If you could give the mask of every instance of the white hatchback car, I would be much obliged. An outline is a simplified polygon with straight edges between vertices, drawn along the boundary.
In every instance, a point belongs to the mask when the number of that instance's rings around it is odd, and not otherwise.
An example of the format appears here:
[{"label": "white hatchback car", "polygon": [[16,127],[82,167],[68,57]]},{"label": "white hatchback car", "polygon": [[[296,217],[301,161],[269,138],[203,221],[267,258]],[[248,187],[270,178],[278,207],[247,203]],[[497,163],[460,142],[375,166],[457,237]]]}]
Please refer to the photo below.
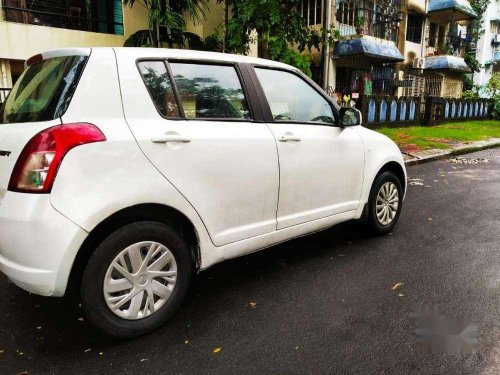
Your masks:
[{"label": "white hatchback car", "polygon": [[233,258],[352,219],[363,219],[377,234],[390,231],[398,219],[406,186],[406,174],[402,156],[396,145],[385,136],[361,127],[359,111],[339,107],[313,82],[296,69],[281,63],[235,55],[164,49],[95,48],[53,50],[30,58],[23,73],[0,110],[0,271],[21,288],[45,296],[76,294],[89,321],[108,334],[126,338],[140,335],[164,323],[181,304],[194,273],[226,259]]}]

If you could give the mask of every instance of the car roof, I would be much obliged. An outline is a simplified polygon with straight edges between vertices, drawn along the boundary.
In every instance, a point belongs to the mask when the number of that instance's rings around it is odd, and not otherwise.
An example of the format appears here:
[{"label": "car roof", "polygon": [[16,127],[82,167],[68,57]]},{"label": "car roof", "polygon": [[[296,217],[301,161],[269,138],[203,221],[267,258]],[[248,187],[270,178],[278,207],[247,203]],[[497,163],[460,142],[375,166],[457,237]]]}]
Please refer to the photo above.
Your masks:
[{"label": "car roof", "polygon": [[225,53],[211,52],[182,49],[156,48],[131,47],[114,47],[116,54],[121,56],[135,59],[160,58],[166,58],[207,61],[243,63],[247,63],[272,67],[277,67],[292,70],[297,70],[297,69],[289,65],[280,62],[259,58],[241,55]]},{"label": "car roof", "polygon": [[131,47],[93,47],[91,48],[66,48],[49,50],[39,54],[45,59],[60,56],[72,56],[76,55],[89,56],[92,50],[99,49],[113,49],[119,59],[130,59],[134,60],[151,58],[152,59],[164,58],[219,62],[242,63],[247,63],[256,65],[287,69],[288,70],[299,71],[295,67],[276,61],[247,56],[234,54],[202,51],[183,49],[155,48]]}]

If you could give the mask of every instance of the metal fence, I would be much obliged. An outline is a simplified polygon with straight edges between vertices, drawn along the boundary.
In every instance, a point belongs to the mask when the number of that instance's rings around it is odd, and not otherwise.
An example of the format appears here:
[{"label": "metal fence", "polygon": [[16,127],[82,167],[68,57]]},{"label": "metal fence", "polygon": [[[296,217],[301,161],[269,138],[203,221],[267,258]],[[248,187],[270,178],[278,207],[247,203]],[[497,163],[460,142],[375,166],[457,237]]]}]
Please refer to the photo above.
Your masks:
[{"label": "metal fence", "polygon": [[450,99],[430,97],[426,99],[424,122],[425,125],[434,125],[439,123],[457,121],[465,119],[483,119],[490,118],[493,105],[492,101],[488,99]]},{"label": "metal fence", "polygon": [[490,118],[493,105],[491,99],[459,99],[435,97],[429,97],[425,98],[416,96],[397,97],[393,96],[362,96],[355,106],[362,112],[364,126],[371,128],[386,127],[398,127],[408,125],[435,125],[444,122],[449,122],[467,119],[485,119]]},{"label": "metal fence", "polygon": [[360,105],[357,106],[361,110],[365,126],[370,127],[390,126],[395,127],[404,124],[419,124],[421,119],[420,97],[406,97],[384,96],[362,96]]}]

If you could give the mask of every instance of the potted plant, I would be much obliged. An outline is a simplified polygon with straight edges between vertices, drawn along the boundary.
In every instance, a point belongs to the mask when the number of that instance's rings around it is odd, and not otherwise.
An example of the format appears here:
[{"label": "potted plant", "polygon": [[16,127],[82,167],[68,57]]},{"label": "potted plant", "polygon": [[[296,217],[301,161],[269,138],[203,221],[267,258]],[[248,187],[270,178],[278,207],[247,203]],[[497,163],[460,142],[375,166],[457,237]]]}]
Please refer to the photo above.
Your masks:
[{"label": "potted plant", "polygon": [[359,34],[363,34],[365,24],[366,20],[364,16],[359,16],[355,18],[354,25],[356,29],[356,33]]}]

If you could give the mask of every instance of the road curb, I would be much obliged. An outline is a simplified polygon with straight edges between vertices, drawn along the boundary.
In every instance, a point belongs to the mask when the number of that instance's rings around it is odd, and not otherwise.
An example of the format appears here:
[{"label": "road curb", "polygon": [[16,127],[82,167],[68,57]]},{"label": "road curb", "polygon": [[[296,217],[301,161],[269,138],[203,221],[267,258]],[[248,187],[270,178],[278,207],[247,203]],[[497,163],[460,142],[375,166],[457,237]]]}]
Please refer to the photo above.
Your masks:
[{"label": "road curb", "polygon": [[453,149],[448,152],[430,156],[418,159],[417,158],[405,161],[405,166],[412,166],[434,161],[448,158],[452,156],[456,156],[475,152],[484,150],[494,148],[500,147],[500,142],[489,144],[478,146],[474,146],[461,148],[457,149]]}]

